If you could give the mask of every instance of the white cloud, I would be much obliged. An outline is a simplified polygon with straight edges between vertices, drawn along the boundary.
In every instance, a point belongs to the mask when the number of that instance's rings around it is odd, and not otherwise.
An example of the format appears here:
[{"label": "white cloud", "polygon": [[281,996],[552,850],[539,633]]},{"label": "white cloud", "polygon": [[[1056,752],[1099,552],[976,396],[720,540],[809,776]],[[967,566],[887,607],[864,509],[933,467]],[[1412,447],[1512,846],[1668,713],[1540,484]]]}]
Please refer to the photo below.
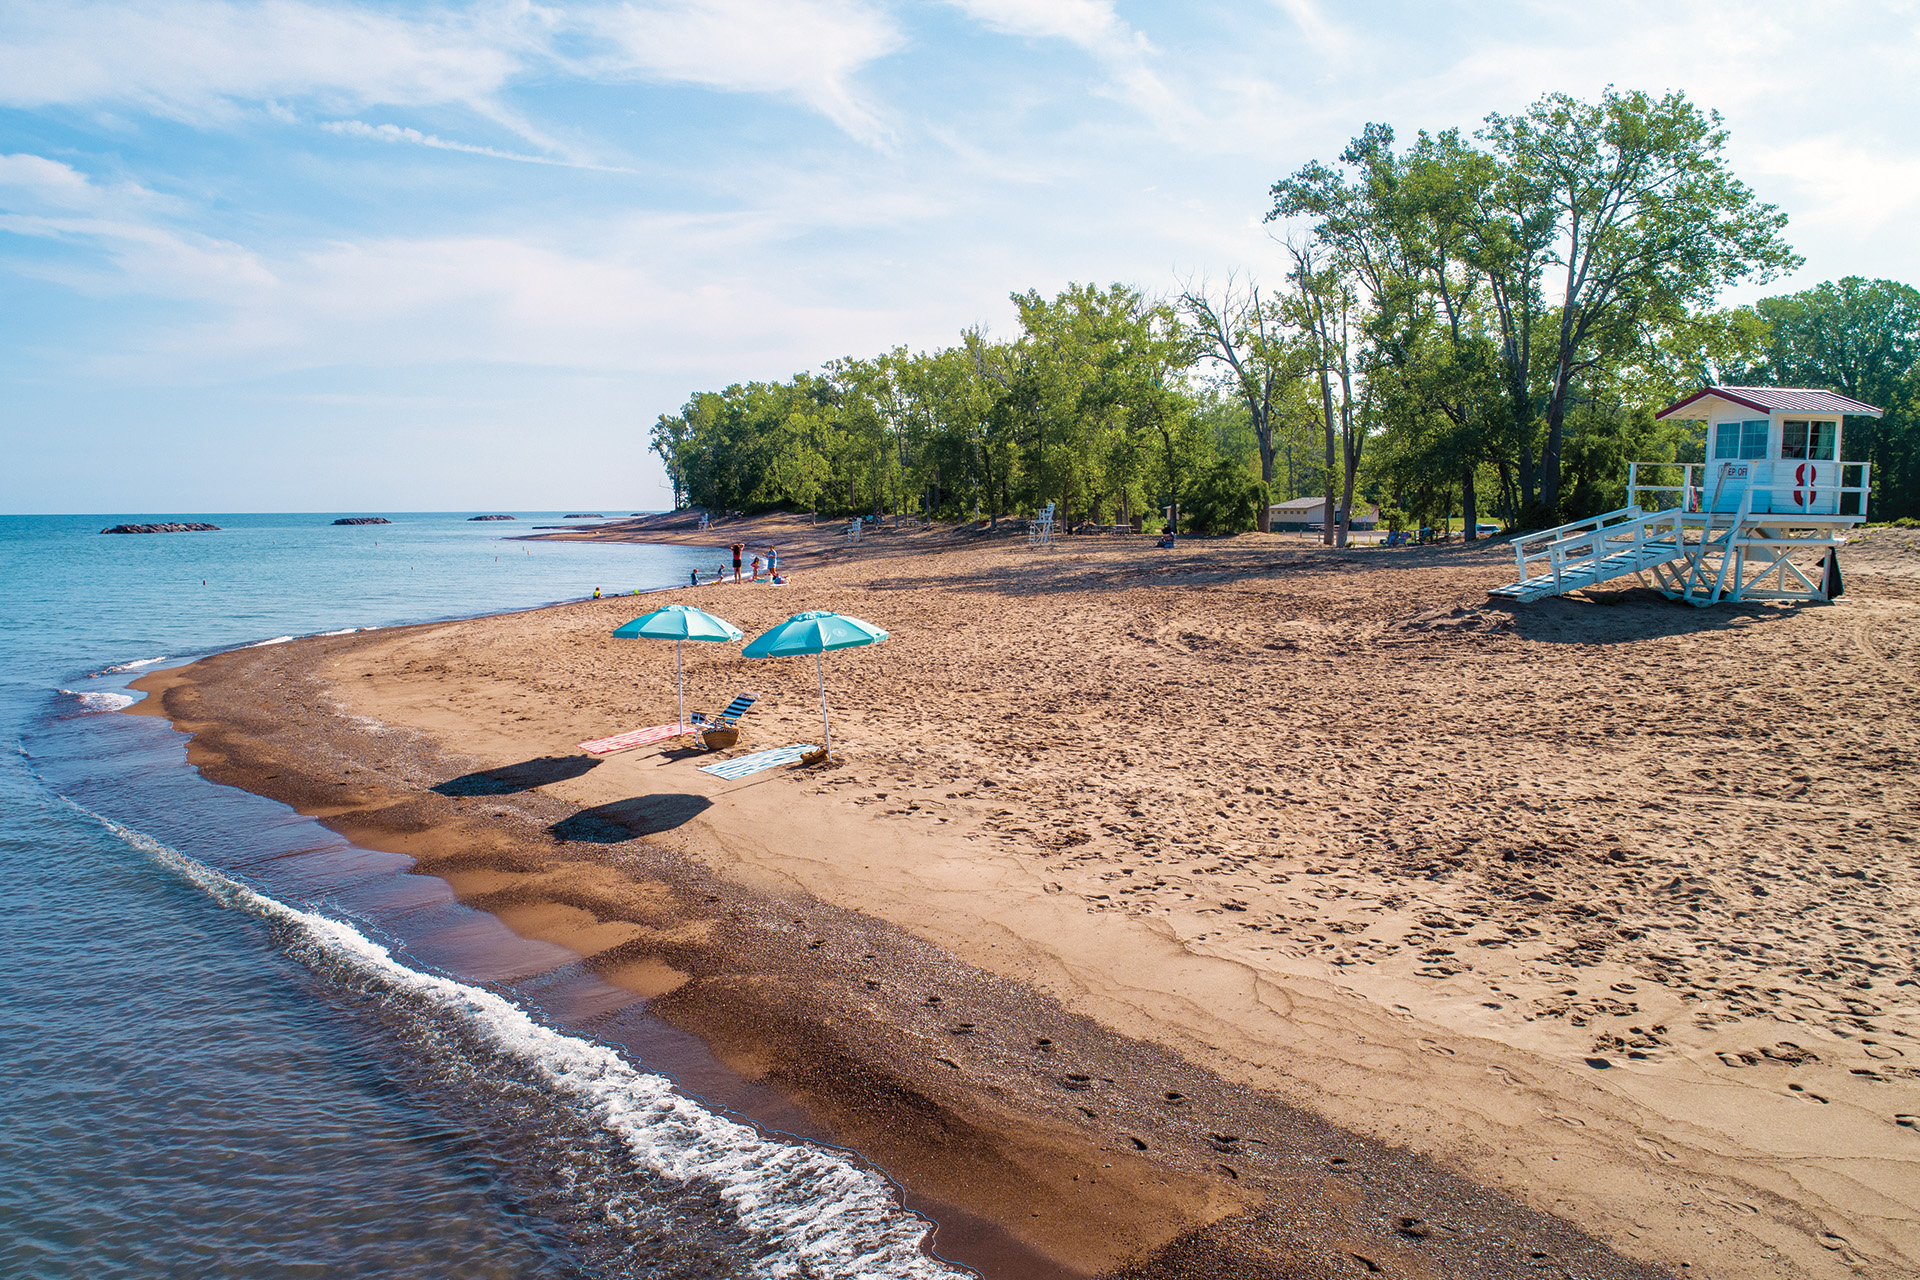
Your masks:
[{"label": "white cloud", "polygon": [[1149,40],[1117,15],[1112,0],[947,0],[981,25],[1000,33],[1035,39],[1058,39],[1074,45],[1098,61],[1114,82],[1109,94],[1146,114],[1164,129],[1186,133],[1200,121],[1188,103],[1169,88],[1148,62],[1156,52]]},{"label": "white cloud", "polygon": [[650,5],[601,4],[548,8],[505,0],[407,17],[362,7],[283,0],[243,5],[226,0],[125,0],[88,3],[11,0],[0,7],[0,103],[30,110],[56,105],[117,104],[198,124],[216,123],[244,109],[283,110],[288,102],[307,102],[325,111],[354,112],[370,106],[461,106],[551,151],[565,151],[504,101],[509,89],[547,72],[607,81],[646,79],[786,97],[822,114],[856,137],[872,140],[885,133],[875,110],[850,83],[860,67],[899,48],[902,37],[888,17],[853,0],[670,0]]},{"label": "white cloud", "polygon": [[133,183],[98,184],[66,163],[31,154],[0,155],[0,233],[82,247],[93,252],[87,262],[34,260],[14,263],[15,270],[57,281],[94,296],[131,291],[172,298],[229,300],[237,289],[255,289],[273,280],[256,256],[240,246],[208,236],[174,230],[164,225],[164,215],[175,203]]},{"label": "white cloud", "polygon": [[387,123],[376,125],[357,120],[323,121],[320,126],[325,131],[344,136],[391,143],[405,144],[526,163],[585,169],[604,172],[635,172],[630,169],[507,151],[491,147],[454,141],[408,127]]},{"label": "white cloud", "polygon": [[1062,39],[1104,58],[1122,52],[1145,52],[1149,47],[1144,37],[1117,16],[1111,0],[948,0],[978,22],[1000,32],[1028,37]]},{"label": "white cloud", "polygon": [[639,76],[732,91],[786,95],[828,117],[851,135],[873,142],[888,133],[874,108],[860,97],[850,81],[860,68],[901,48],[903,37],[889,16],[852,0],[677,0],[651,5],[628,4],[574,12],[569,22],[599,38],[601,46],[582,64],[599,77]]},{"label": "white cloud", "polygon": [[79,3],[18,0],[5,6],[0,43],[0,103],[21,108],[87,103],[122,103],[174,118],[200,120],[226,114],[234,104],[318,96],[349,104],[425,104],[479,101],[497,92],[520,68],[526,55],[525,23],[508,12],[411,20],[357,8],[277,0],[245,5],[216,0],[149,0],[145,3]]},{"label": "white cloud", "polygon": [[98,202],[99,194],[86,177],[67,164],[36,155],[22,154],[0,155],[0,190],[9,193],[8,203],[23,198],[60,208],[86,208]]}]

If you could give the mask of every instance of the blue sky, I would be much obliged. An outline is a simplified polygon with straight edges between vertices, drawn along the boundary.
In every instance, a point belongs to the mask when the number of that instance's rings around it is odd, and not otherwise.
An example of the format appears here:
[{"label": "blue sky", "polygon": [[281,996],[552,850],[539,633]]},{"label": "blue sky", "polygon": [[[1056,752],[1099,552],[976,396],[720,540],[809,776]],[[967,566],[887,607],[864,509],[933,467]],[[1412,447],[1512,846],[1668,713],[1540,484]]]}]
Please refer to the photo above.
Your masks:
[{"label": "blue sky", "polygon": [[1190,276],[1281,275],[1280,252],[1262,224],[1269,184],[1378,119],[1402,132],[1474,125],[1552,90],[1678,89],[1727,117],[1735,172],[1792,217],[1788,236],[1808,262],[1787,288],[1853,273],[1920,283],[1920,9],[1913,4],[1443,2],[1366,4],[980,0],[663,0],[625,4],[371,4],[162,0],[136,4],[0,0],[0,512],[642,508],[669,499],[645,433],[694,390],[792,374],[839,355],[948,343],[966,324],[1012,329],[1008,291],[1092,279],[1166,291]]}]

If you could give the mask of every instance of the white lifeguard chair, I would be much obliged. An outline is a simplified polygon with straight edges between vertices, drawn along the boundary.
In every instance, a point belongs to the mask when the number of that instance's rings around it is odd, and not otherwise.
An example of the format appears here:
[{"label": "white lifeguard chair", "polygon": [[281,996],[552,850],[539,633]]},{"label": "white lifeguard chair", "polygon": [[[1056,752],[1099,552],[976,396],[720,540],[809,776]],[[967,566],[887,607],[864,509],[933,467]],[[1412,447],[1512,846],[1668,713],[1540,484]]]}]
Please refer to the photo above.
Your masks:
[{"label": "white lifeguard chair", "polygon": [[1030,549],[1052,549],[1054,545],[1055,523],[1055,502],[1049,502],[1030,525],[1028,531]]},{"label": "white lifeguard chair", "polygon": [[1865,520],[1870,463],[1842,461],[1842,429],[1846,415],[1879,418],[1882,410],[1831,391],[1796,388],[1709,386],[1660,411],[1655,417],[1698,420],[1707,424],[1705,463],[1630,463],[1627,507],[1587,520],[1515,539],[1520,580],[1489,592],[1496,597],[1535,600],[1626,576],[1696,605],[1751,599],[1827,601],[1840,593],[1837,550],[1846,543],[1846,531]]}]

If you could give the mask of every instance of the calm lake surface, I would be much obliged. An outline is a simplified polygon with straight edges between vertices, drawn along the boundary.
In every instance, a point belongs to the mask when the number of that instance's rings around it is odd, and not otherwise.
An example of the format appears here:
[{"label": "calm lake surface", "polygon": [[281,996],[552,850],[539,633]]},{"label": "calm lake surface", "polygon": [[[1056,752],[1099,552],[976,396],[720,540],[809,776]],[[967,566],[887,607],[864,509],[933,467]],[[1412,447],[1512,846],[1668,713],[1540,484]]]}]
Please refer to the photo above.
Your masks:
[{"label": "calm lake surface", "polygon": [[[520,512],[516,523],[469,523],[469,513],[394,515],[389,526],[333,527],[334,514],[0,517],[0,1097],[0,1273],[10,1277],[223,1276],[931,1276],[956,1274],[923,1250],[928,1221],[899,1207],[888,1180],[845,1153],[744,1124],[696,1101],[709,1060],[554,948],[518,940],[395,857],[357,849],[279,804],[207,782],[185,764],[185,739],[159,720],[119,715],[127,683],[152,667],[243,644],[507,610],[560,600],[678,585],[717,554],[688,548],[509,541],[558,515]],[[100,536],[104,525],[195,520],[222,525],[222,532]]]}]

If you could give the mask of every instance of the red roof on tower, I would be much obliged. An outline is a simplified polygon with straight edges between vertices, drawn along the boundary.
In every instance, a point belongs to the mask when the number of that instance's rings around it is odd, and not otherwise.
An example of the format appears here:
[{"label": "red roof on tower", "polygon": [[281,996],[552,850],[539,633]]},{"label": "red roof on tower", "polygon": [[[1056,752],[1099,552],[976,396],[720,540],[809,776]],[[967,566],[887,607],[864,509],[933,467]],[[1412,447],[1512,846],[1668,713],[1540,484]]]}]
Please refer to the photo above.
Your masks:
[{"label": "red roof on tower", "polygon": [[1818,389],[1740,386],[1708,386],[1658,412],[1655,417],[1706,418],[1704,407],[1694,412],[1684,412],[1697,402],[1710,397],[1716,397],[1763,413],[1788,412],[1852,414],[1877,418],[1883,415],[1878,408],[1836,393]]}]

